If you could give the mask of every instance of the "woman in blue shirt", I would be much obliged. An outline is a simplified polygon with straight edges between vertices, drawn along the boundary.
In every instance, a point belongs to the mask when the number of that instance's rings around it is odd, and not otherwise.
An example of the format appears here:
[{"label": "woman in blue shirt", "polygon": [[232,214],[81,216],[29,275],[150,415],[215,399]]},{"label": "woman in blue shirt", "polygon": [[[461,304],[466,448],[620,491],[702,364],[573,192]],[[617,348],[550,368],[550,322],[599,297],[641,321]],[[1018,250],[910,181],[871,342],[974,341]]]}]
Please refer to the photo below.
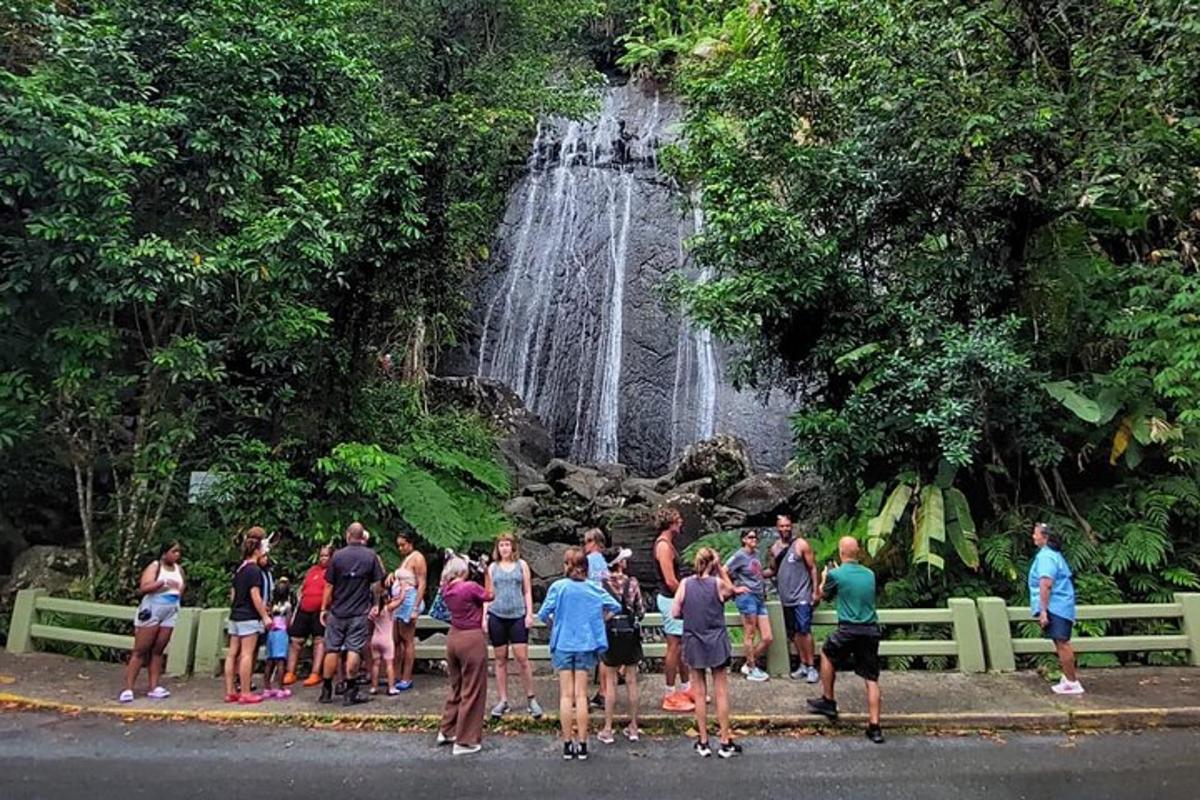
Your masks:
[{"label": "woman in blue shirt", "polygon": [[[598,583],[588,580],[588,562],[582,550],[572,547],[564,553],[564,577],[551,585],[538,615],[544,624],[552,622],[550,645],[553,667],[558,672],[560,685],[560,720],[564,759],[587,759],[589,673],[596,668],[600,654],[608,649],[604,619],[620,610],[620,604]],[[577,740],[572,737],[573,724]]]},{"label": "woman in blue shirt", "polygon": [[1038,550],[1031,565],[1028,579],[1031,609],[1031,614],[1038,619],[1046,637],[1053,641],[1062,671],[1060,682],[1051,688],[1056,694],[1081,695],[1085,691],[1078,680],[1075,655],[1070,642],[1073,625],[1076,617],[1075,596],[1071,570],[1061,552],[1061,539],[1046,523],[1035,523],[1031,538]]}]

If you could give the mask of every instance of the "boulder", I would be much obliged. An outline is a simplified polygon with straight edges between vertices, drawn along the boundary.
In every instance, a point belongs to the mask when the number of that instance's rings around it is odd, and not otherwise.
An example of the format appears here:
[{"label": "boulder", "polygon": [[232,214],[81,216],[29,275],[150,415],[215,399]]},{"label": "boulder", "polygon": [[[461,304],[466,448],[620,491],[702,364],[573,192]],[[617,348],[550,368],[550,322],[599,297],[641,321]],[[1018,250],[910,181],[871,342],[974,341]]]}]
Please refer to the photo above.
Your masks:
[{"label": "boulder", "polygon": [[620,485],[620,494],[626,498],[628,504],[635,504],[642,503],[652,507],[660,506],[665,500],[665,496],[657,490],[657,481],[653,479],[641,478],[628,478]]},{"label": "boulder", "polygon": [[708,522],[713,506],[712,501],[692,493],[673,492],[665,501],[664,505],[674,508],[682,515],[683,523],[680,533],[676,537],[675,544],[681,553],[695,539],[710,532]]},{"label": "boulder", "polygon": [[712,520],[723,530],[742,527],[746,524],[747,514],[742,510],[728,506],[718,504],[713,507],[712,514]]},{"label": "boulder", "polygon": [[45,545],[36,545],[25,550],[15,558],[10,578],[0,591],[0,598],[5,600],[20,590],[30,588],[42,588],[53,594],[63,594],[73,582],[86,576],[87,568],[86,556],[82,549]]},{"label": "boulder", "polygon": [[554,490],[548,483],[533,483],[524,486],[523,493],[528,496],[535,497],[546,497],[554,495]]},{"label": "boulder", "polygon": [[735,437],[725,434],[720,434],[712,438],[694,443],[686,448],[675,468],[673,478],[676,485],[706,477],[712,479],[714,493],[718,494],[753,474],[753,467],[745,443]]},{"label": "boulder", "polygon": [[519,521],[528,522],[533,520],[539,508],[539,504],[533,497],[527,496],[518,496],[506,502],[502,508],[505,514]]},{"label": "boulder", "polygon": [[523,537],[519,542],[520,555],[529,566],[532,576],[543,581],[550,581],[562,575],[562,555],[567,546],[556,543],[544,544]]},{"label": "boulder", "polygon": [[715,484],[712,478],[707,476],[682,483],[675,487],[673,491],[676,493],[689,493],[698,495],[707,498],[712,498],[715,494]]},{"label": "boulder", "polygon": [[563,488],[590,502],[603,492],[611,481],[590,468],[581,467],[572,467],[574,468],[558,481]]},{"label": "boulder", "polygon": [[563,480],[566,476],[578,468],[577,466],[561,458],[552,458],[545,466],[542,470],[542,474],[547,482],[552,483]]},{"label": "boulder", "polygon": [[801,488],[799,481],[777,473],[761,473],[746,478],[729,487],[719,498],[722,504],[744,512],[747,521],[751,524],[764,524],[773,521],[774,514],[791,512]]}]

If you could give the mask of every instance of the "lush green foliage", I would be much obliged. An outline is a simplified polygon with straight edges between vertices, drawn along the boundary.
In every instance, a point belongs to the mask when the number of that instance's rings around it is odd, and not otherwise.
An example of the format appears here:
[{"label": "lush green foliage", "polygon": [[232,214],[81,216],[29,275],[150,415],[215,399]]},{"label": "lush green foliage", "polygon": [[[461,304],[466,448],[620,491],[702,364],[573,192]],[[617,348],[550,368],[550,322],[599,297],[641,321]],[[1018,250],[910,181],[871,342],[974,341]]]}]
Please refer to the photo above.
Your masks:
[{"label": "lush green foliage", "polygon": [[[389,457],[476,502],[440,527],[410,492],[402,514],[439,544],[495,529],[495,500],[504,487],[487,432],[462,442],[439,439],[437,429],[473,427],[452,413],[433,424],[421,398],[394,409],[372,402],[392,381],[421,385],[433,354],[456,337],[471,273],[484,258],[513,172],[539,114],[585,109],[584,87],[593,77],[576,36],[600,8],[586,0],[413,0],[401,4],[351,0],[271,0],[251,6],[204,0],[185,4],[110,0],[82,5],[18,0],[0,8],[0,366],[0,445],[5,451],[4,496],[22,496],[40,480],[39,496],[76,499],[95,589],[123,593],[142,558],[164,535],[185,532],[215,577],[237,530],[255,522],[291,532],[306,546],[316,541],[315,519],[341,523],[374,510],[342,483],[353,441],[377,441]],[[207,469],[220,479],[201,509],[186,506],[186,474]]]},{"label": "lush green foliage", "polygon": [[[1030,521],[1050,516],[1066,532],[1085,600],[1157,597],[1194,584],[1198,570],[1195,513],[1200,325],[1196,324],[1200,222],[1200,8],[1193,0],[1059,4],[796,0],[708,3],[647,0],[628,40],[625,65],[670,79],[688,104],[684,141],[669,159],[678,177],[702,190],[707,224],[693,249],[716,279],[677,289],[694,317],[746,348],[741,377],[749,383],[796,386],[805,400],[795,419],[798,466],[815,468],[851,497],[879,481],[904,484],[870,534],[895,600],[912,601],[970,587],[1018,596]],[[952,580],[910,563],[940,567],[949,550],[957,551]],[[982,580],[963,570],[982,562]]]}]

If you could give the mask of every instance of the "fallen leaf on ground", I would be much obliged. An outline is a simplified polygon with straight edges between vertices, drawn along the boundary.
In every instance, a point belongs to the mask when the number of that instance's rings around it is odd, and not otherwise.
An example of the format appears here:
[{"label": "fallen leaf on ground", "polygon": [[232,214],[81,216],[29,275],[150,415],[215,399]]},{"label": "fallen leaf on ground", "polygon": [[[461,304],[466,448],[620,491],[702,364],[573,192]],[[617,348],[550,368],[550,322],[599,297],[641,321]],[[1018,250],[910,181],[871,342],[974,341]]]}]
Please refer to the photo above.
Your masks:
[{"label": "fallen leaf on ground", "polygon": [[8,685],[12,684],[16,682],[16,678],[13,676],[5,674],[0,674],[0,685]]}]

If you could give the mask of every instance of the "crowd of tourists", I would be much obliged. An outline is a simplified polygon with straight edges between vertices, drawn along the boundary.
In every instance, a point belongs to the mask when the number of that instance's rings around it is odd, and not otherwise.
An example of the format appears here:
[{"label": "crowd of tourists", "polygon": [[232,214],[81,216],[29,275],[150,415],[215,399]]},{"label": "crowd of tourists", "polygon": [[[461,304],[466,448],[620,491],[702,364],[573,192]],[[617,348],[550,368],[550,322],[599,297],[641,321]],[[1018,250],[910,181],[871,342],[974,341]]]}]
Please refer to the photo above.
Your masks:
[{"label": "crowd of tourists", "polygon": [[[449,552],[428,614],[449,624],[445,647],[447,694],[436,742],[459,756],[480,751],[487,709],[490,644],[498,698],[489,715],[496,720],[519,709],[535,719],[544,715],[535,692],[528,648],[534,617],[550,627],[549,650],[558,681],[560,735],[564,760],[587,760],[591,706],[604,709],[596,740],[611,745],[620,690],[624,685],[629,723],[620,731],[630,742],[639,740],[639,666],[643,660],[641,624],[649,597],[661,615],[664,644],[662,709],[694,713],[698,735],[693,747],[700,756],[733,757],[743,752],[730,727],[729,676],[734,654],[725,620],[726,602],[732,600],[742,620],[742,676],[753,683],[770,680],[762,666],[774,636],[766,606],[767,582],[773,579],[783,613],[786,637],[799,658],[790,678],[820,685],[821,693],[807,702],[810,712],[837,719],[836,673],[850,670],[865,681],[868,710],[867,738],[882,743],[879,641],[875,574],[859,562],[859,544],[852,536],[838,541],[838,564],[818,569],[810,544],[794,534],[791,518],[780,515],[765,570],[759,558],[759,531],[746,530],[739,549],[723,562],[714,549],[702,546],[686,566],[675,543],[684,523],[678,510],[660,510],[652,549],[653,585],[644,588],[628,570],[632,550],[607,547],[603,532],[593,529],[563,555],[563,577],[551,584],[535,613],[532,575],[511,532],[497,538],[490,558],[477,561]],[[271,538],[260,528],[249,528],[242,542],[242,559],[232,575],[224,680],[225,702],[244,705],[291,697],[302,652],[311,640],[313,669],[300,685],[319,689],[318,703],[364,704],[381,689],[394,696],[413,688],[417,620],[426,612],[428,564],[408,533],[395,538],[401,563],[391,572],[370,544],[370,533],[358,521],[346,528],[343,547],[323,546],[297,589],[271,572]],[[164,658],[186,584],[180,543],[171,543],[141,573],[133,648],[119,701],[133,701],[135,680],[144,665],[149,673],[149,698],[162,699],[171,693],[160,684]],[[1056,534],[1040,522],[1031,533],[1038,550],[1028,574],[1032,614],[1055,644],[1064,673],[1055,693],[1082,694],[1070,641],[1076,611],[1072,577]],[[836,603],[837,627],[823,642],[818,668],[812,633],[813,611],[822,600]],[[266,645],[261,692],[252,683],[261,643]],[[509,698],[509,672],[514,669],[524,700]],[[708,704],[715,706],[717,743],[709,741]]]}]

